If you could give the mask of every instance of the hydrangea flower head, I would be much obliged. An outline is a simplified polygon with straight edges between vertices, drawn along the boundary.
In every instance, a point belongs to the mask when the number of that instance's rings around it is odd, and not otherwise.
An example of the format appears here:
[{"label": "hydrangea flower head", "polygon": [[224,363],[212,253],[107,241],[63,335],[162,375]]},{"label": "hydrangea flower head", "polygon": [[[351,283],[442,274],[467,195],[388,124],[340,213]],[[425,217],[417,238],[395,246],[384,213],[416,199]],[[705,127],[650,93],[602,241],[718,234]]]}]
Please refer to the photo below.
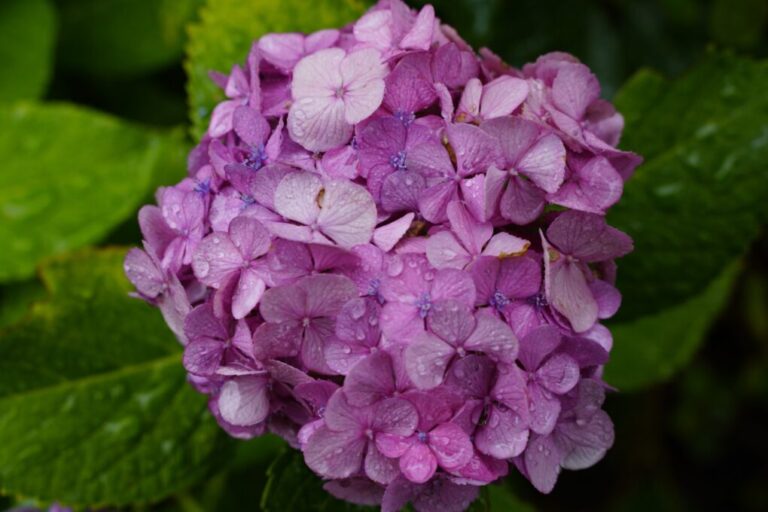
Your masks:
[{"label": "hydrangea flower head", "polygon": [[183,362],[193,387],[208,396],[211,413],[228,433],[242,439],[273,432],[303,453],[307,466],[326,481],[325,489],[340,499],[393,511],[410,502],[417,511],[464,511],[478,494],[478,488],[516,471],[542,492],[551,492],[562,469],[582,469],[597,463],[614,442],[612,421],[601,409],[608,387],[601,378],[613,340],[601,321],[615,314],[622,298],[614,286],[615,260],[633,250],[631,239],[605,222],[605,211],[619,200],[625,182],[642,159],[617,148],[623,117],[600,96],[599,82],[586,66],[568,54],[549,53],[518,70],[506,65],[486,48],[476,53],[427,6],[416,12],[399,0],[382,0],[352,26],[309,34],[267,34],[254,43],[243,68],[235,64],[229,75],[212,75],[228,97],[214,109],[208,130],[190,157],[188,178],[157,193],[158,206],[144,206],[139,215],[145,247],[128,252],[124,268],[139,297],[158,307],[185,349]]}]

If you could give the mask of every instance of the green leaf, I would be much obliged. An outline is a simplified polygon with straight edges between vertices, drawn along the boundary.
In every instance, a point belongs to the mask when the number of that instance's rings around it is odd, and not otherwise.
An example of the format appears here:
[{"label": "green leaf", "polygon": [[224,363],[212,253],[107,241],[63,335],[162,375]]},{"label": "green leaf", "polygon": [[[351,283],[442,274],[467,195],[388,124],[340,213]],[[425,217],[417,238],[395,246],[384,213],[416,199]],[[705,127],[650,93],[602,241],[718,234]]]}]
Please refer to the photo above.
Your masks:
[{"label": "green leaf", "polygon": [[63,66],[90,75],[126,76],[149,72],[168,65],[182,58],[186,25],[195,19],[197,11],[203,0],[59,0],[60,20],[60,38],[58,58]]},{"label": "green leaf", "polygon": [[610,325],[614,340],[611,361],[605,368],[605,380],[623,391],[636,390],[669,378],[692,358],[718,314],[730,297],[733,284],[741,268],[740,261],[729,265],[701,294],[673,307],[658,313],[638,318],[628,322]]},{"label": "green leaf", "polygon": [[50,294],[46,301],[36,304],[30,317],[0,334],[0,448],[0,492],[77,505],[116,505],[157,500],[206,476],[219,455],[227,452],[227,440],[207,410],[205,398],[194,391],[186,381],[179,346],[156,310],[127,295],[130,287],[122,272],[123,249],[84,252],[52,262],[43,269],[42,279]]},{"label": "green leaf", "polygon": [[366,4],[361,0],[318,0],[308,3],[304,0],[285,0],[278,2],[267,0],[209,0],[200,13],[200,21],[190,27],[185,66],[188,76],[188,90],[190,113],[195,137],[199,138],[207,127],[209,116],[215,104],[224,98],[223,94],[209,78],[209,71],[229,72],[234,64],[243,64],[254,40],[268,32],[309,32],[326,28],[338,28],[353,20],[363,12]]},{"label": "green leaf", "polygon": [[0,101],[27,99],[36,99],[44,95],[51,73],[53,44],[55,36],[56,15],[48,0],[3,0],[0,4],[0,61],[3,67],[0,82]]},{"label": "green leaf", "polygon": [[335,499],[322,488],[323,482],[308,469],[301,454],[289,449],[276,459],[269,468],[267,472],[267,484],[261,499],[261,511],[266,512],[351,512],[374,511],[372,507],[362,507]]},{"label": "green leaf", "polygon": [[714,40],[725,45],[740,49],[752,49],[759,45],[765,32],[768,21],[768,3],[763,0],[714,0],[710,8],[710,30]]},{"label": "green leaf", "polygon": [[622,146],[642,154],[646,161],[626,185],[624,196],[609,214],[609,222],[632,236],[637,250],[621,260],[618,285],[625,297],[620,319],[629,319],[651,314],[672,306],[700,293],[729,262],[748,248],[768,215],[768,182],[765,178],[768,142],[768,62],[711,53],[697,66],[678,79],[668,82],[649,72],[641,72],[625,86],[616,99],[618,109],[628,117]]},{"label": "green leaf", "polygon": [[0,282],[25,278],[32,275],[36,264],[43,258],[97,241],[118,224],[133,213],[151,185],[158,164],[169,162],[166,152],[174,140],[163,134],[150,132],[100,113],[64,104],[16,104],[0,106],[0,160],[0,238],[3,242],[3,249],[0,253]]},{"label": "green leaf", "polygon": [[534,512],[534,508],[530,505],[520,500],[507,488],[500,484],[496,484],[488,486],[488,500],[490,504],[490,508],[491,512]]},{"label": "green leaf", "polygon": [[43,286],[38,280],[30,279],[30,280],[8,283],[0,287],[0,329],[15,323],[24,317],[27,313],[32,303],[44,297],[45,291]]}]

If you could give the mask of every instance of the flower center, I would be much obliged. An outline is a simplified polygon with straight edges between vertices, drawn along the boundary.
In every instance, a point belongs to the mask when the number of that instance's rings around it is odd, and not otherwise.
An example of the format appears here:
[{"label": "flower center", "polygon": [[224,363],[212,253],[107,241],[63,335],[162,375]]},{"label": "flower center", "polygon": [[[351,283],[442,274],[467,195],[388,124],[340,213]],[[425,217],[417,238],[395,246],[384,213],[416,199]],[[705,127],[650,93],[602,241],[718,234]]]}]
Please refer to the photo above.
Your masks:
[{"label": "flower center", "polygon": [[418,312],[421,319],[426,318],[432,306],[431,300],[429,292],[423,292],[417,300],[415,304],[418,309]]},{"label": "flower center", "polygon": [[396,111],[393,115],[396,119],[400,121],[404,126],[408,126],[415,121],[415,114],[411,112]]},{"label": "flower center", "polygon": [[490,299],[489,304],[498,310],[502,309],[509,304],[510,300],[500,291],[496,290]]},{"label": "flower center", "polygon": [[396,170],[407,170],[406,161],[406,155],[405,151],[399,151],[398,153],[390,157],[390,165]]},{"label": "flower center", "polygon": [[265,163],[267,159],[266,151],[263,144],[256,147],[252,147],[250,151],[243,160],[243,165],[254,171],[259,170]]},{"label": "flower center", "polygon": [[422,443],[426,443],[428,438],[428,434],[422,431],[418,431],[416,436],[418,441]]}]

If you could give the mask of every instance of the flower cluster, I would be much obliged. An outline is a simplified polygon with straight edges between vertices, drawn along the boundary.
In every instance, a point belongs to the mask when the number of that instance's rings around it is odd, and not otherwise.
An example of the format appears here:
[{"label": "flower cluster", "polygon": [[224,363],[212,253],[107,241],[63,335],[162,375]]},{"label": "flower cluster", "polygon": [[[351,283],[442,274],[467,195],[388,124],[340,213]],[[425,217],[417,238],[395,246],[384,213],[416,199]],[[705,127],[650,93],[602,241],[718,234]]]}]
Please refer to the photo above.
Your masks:
[{"label": "flower cluster", "polygon": [[613,339],[601,322],[619,309],[614,260],[632,250],[632,240],[603,219],[641,158],[616,148],[624,121],[611,104],[599,98],[599,83],[587,67],[570,55],[552,52],[518,71],[484,48],[478,55],[449,27],[441,24],[429,4],[416,13],[399,0],[383,0],[353,25],[311,34],[269,34],[254,43],[244,67],[234,66],[229,75],[212,75],[228,97],[213,110],[208,131],[189,157],[189,178],[157,192],[158,206],[144,206],[138,216],[146,244],[127,255],[124,269],[142,298],[157,306],[185,348],[183,362],[196,389],[210,397],[210,409],[226,432],[243,439],[273,431],[302,451],[309,468],[328,481],[324,487],[337,497],[394,511],[410,500],[417,510],[463,510],[476,496],[478,487],[506,475],[511,464],[541,492],[551,492],[561,469],[583,469],[597,462],[613,443],[613,425],[601,408],[607,387],[600,379]]}]

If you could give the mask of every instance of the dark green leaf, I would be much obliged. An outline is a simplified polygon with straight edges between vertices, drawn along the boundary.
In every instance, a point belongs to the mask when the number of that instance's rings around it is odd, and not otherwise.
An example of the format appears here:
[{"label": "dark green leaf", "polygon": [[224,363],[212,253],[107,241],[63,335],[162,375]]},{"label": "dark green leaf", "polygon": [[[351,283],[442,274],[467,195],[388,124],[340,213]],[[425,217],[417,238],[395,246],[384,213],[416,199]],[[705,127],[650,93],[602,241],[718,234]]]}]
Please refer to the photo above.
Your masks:
[{"label": "dark green leaf", "polygon": [[0,159],[0,237],[3,241],[3,249],[0,253],[0,282],[28,277],[42,258],[97,241],[134,212],[158,173],[157,166],[168,162],[167,153],[175,142],[180,145],[180,139],[152,133],[99,113],[64,104],[18,104],[0,106]]},{"label": "dark green leaf", "polygon": [[55,13],[48,0],[3,0],[0,4],[0,62],[2,62],[2,79],[0,79],[0,101],[27,99],[36,99],[43,95],[50,77],[52,64],[51,59],[56,26]]},{"label": "dark green leaf", "polygon": [[0,334],[0,448],[0,484],[1,492],[82,505],[110,504],[115,505],[156,500],[207,475],[217,456],[226,453],[226,437],[207,411],[205,400],[186,383],[180,348],[156,310],[127,295],[130,287],[122,273],[123,250],[86,251],[54,262],[43,269],[42,277],[50,296],[45,302],[36,304],[30,317]]},{"label": "dark green leaf", "polygon": [[534,512],[533,507],[517,498],[512,492],[501,484],[496,484],[488,487],[488,497],[491,512]]},{"label": "dark green leaf", "polygon": [[122,76],[138,74],[166,66],[182,56],[186,25],[195,18],[197,10],[204,0],[59,0],[61,33],[58,58],[65,67],[89,74],[98,75]]},{"label": "dark green leaf", "polygon": [[45,293],[44,287],[38,280],[30,279],[30,280],[8,283],[0,287],[0,329],[9,326],[23,318],[27,313],[33,302],[43,297]]},{"label": "dark green leaf", "polygon": [[274,461],[267,472],[268,478],[267,485],[261,498],[261,511],[266,512],[352,512],[373,511],[373,508],[357,506],[334,498],[323,489],[321,480],[308,469],[301,454],[289,449]]},{"label": "dark green leaf", "polygon": [[338,28],[348,23],[363,12],[365,5],[362,0],[318,0],[308,3],[304,0],[285,0],[278,2],[267,0],[252,0],[245,2],[238,0],[208,0],[207,5],[201,10],[199,23],[191,26],[185,66],[189,78],[188,89],[191,116],[195,136],[199,137],[205,131],[212,108],[223,98],[223,94],[209,78],[209,71],[219,71],[228,73],[234,64],[243,64],[254,40],[268,32],[309,32],[326,28]]},{"label": "dark green leaf", "polygon": [[625,322],[611,325],[614,341],[610,362],[605,369],[605,380],[623,391],[632,391],[669,378],[689,361],[703,340],[709,328],[729,298],[732,287],[741,265],[737,262],[731,264],[699,295],[664,311]]},{"label": "dark green leaf", "polygon": [[719,43],[741,49],[750,49],[756,47],[764,36],[768,19],[768,3],[764,0],[714,0],[710,9],[710,28],[713,38]]},{"label": "dark green leaf", "polygon": [[663,83],[657,75],[641,72],[618,95],[616,103],[628,120],[622,145],[643,155],[646,160],[626,186],[624,197],[609,214],[609,222],[633,236],[636,250],[621,261],[618,284],[624,295],[624,303],[620,317],[626,319],[647,315],[679,303],[701,292],[735,256],[742,254],[755,238],[768,210],[768,182],[765,178],[768,142],[768,63],[720,54],[711,54],[699,65],[677,80]]}]

